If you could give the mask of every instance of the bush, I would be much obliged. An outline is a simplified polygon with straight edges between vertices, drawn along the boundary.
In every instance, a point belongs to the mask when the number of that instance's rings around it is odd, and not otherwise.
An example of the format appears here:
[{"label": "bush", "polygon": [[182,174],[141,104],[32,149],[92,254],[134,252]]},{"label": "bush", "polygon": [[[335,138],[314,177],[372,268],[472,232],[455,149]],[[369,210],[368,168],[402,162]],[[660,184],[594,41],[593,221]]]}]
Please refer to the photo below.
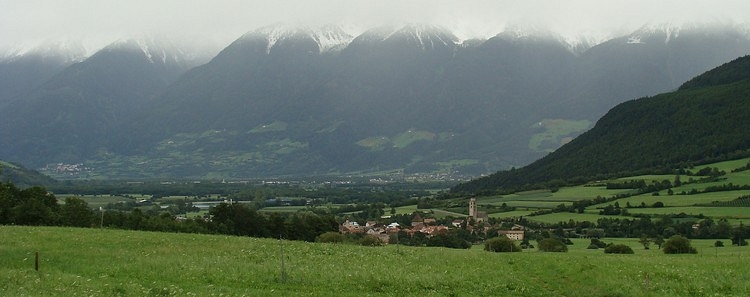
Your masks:
[{"label": "bush", "polygon": [[680,235],[674,235],[665,242],[663,246],[663,250],[665,254],[682,254],[687,253],[696,254],[697,250],[691,246],[689,239]]},{"label": "bush", "polygon": [[505,236],[496,237],[485,241],[484,250],[488,251],[497,252],[520,252],[521,248],[515,244],[515,242]]},{"label": "bush", "polygon": [[461,238],[455,233],[447,233],[443,234],[438,234],[431,237],[426,241],[426,246],[431,247],[443,247],[461,249],[467,249],[471,248],[471,243],[468,241]]},{"label": "bush", "polygon": [[[732,245],[743,246],[747,246],[748,244],[748,242],[744,239],[740,237],[740,234],[735,234],[735,235],[732,239]],[[741,232],[743,231],[738,231]]]},{"label": "bush", "polygon": [[545,252],[567,252],[568,250],[567,246],[561,241],[553,238],[548,238],[541,240],[539,243],[539,250]]},{"label": "bush", "polygon": [[634,254],[634,252],[631,247],[628,246],[623,244],[612,244],[614,245],[610,245],[605,248],[604,252],[608,254]]},{"label": "bush", "polygon": [[607,247],[607,244],[597,238],[592,238],[589,245],[588,249],[592,249],[603,248]]},{"label": "bush", "polygon": [[714,243],[715,248],[716,247],[724,247],[724,245],[722,241],[718,240]]},{"label": "bush", "polygon": [[360,240],[360,244],[363,246],[382,246],[383,244],[383,242],[378,238],[374,236],[368,235],[369,236],[365,236]]},{"label": "bush", "polygon": [[339,233],[340,232],[336,232],[330,231],[332,232],[326,232],[316,237],[316,242],[325,243],[340,243],[345,241],[346,239],[344,235]]}]

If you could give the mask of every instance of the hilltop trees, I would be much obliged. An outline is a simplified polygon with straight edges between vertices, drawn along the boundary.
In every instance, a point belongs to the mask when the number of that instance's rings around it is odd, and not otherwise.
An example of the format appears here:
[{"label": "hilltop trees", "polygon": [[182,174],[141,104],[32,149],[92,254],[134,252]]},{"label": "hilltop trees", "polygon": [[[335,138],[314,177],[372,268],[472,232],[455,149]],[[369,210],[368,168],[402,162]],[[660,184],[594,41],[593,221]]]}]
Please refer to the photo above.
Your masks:
[{"label": "hilltop trees", "polygon": [[22,189],[17,188],[13,183],[0,183],[0,224],[61,226],[90,227],[93,223],[95,218],[93,212],[89,207],[87,203],[79,198],[71,197],[65,199],[65,204],[59,205],[56,197],[44,188],[39,186]]},{"label": "hilltop trees", "polygon": [[0,224],[37,225],[57,225],[59,217],[59,206],[55,197],[51,194],[41,187],[33,187],[22,190],[20,190],[10,183],[0,183]]},{"label": "hilltop trees", "polygon": [[82,227],[89,227],[93,224],[95,217],[93,212],[86,202],[79,198],[75,197],[69,197],[65,199],[65,204],[61,208],[61,219],[63,220],[62,224],[67,226]]}]

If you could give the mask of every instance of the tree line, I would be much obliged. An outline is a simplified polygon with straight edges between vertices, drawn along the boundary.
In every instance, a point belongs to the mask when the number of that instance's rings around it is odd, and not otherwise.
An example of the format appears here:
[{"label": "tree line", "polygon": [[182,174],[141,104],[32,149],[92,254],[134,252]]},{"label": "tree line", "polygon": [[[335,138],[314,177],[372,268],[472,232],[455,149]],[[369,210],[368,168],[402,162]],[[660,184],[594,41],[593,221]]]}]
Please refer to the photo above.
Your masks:
[{"label": "tree line", "polygon": [[110,210],[98,212],[90,208],[84,200],[76,197],[67,197],[61,206],[57,198],[43,187],[32,187],[21,190],[11,183],[0,183],[0,225],[59,226],[114,228],[132,230],[217,234],[260,237],[279,238],[294,240],[314,241],[317,236],[326,232],[338,230],[338,223],[333,215],[318,214],[308,211],[289,213],[262,213],[247,205],[222,203],[210,210],[208,217],[186,218],[179,218],[167,211],[160,211],[155,208],[144,211],[139,208],[135,208],[129,211]]}]

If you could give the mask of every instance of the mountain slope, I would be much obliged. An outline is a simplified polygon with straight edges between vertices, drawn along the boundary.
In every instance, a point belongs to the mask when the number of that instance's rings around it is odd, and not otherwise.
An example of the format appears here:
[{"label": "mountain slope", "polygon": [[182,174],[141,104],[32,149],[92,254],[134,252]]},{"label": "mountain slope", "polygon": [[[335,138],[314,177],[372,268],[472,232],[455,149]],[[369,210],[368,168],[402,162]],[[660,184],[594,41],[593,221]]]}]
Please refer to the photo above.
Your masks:
[{"label": "mountain slope", "polygon": [[46,186],[54,184],[56,181],[53,179],[36,171],[30,170],[19,165],[0,160],[0,182],[9,182],[20,188],[35,186]]},{"label": "mountain slope", "polygon": [[457,186],[453,190],[459,192],[471,192],[519,189],[529,185],[540,184],[555,180],[571,181],[610,177],[628,173],[669,171],[689,164],[702,163],[750,154],[750,137],[743,127],[750,125],[750,77],[748,70],[750,56],[745,56],[699,76],[684,85],[677,91],[631,101],[616,106],[597,122],[596,126],[554,152],[527,166],[516,170],[498,172],[490,176]]},{"label": "mountain slope", "polygon": [[14,100],[21,99],[20,97],[36,88],[70,65],[84,58],[85,51],[82,45],[72,42],[60,42],[58,43],[47,43],[34,46],[28,49],[18,49],[8,53],[6,57],[0,58],[0,102],[0,109]]},{"label": "mountain slope", "polygon": [[583,71],[575,83],[579,91],[564,101],[565,105],[556,107],[567,111],[569,106],[577,106],[572,112],[587,112],[599,116],[624,99],[629,99],[666,92],[674,90],[684,82],[710,69],[737,57],[749,54],[750,42],[746,32],[739,28],[713,25],[680,27],[668,24],[647,25],[628,35],[606,41],[581,54],[579,66]]},{"label": "mountain slope", "polygon": [[110,45],[82,62],[71,65],[19,100],[10,103],[0,113],[6,124],[0,127],[0,138],[10,140],[0,148],[0,154],[11,160],[21,160],[36,166],[61,160],[72,163],[81,161],[103,151],[128,148],[128,138],[121,129],[144,104],[178,77],[186,69],[180,60],[165,49],[151,43],[128,40]]}]

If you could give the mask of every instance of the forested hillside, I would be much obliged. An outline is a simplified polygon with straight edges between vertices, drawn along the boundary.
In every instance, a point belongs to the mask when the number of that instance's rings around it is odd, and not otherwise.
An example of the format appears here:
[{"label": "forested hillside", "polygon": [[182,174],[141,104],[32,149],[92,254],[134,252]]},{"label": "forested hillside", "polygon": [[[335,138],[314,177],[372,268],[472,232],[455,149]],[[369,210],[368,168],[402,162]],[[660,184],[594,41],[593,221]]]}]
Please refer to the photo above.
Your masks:
[{"label": "forested hillside", "polygon": [[553,184],[573,183],[616,176],[663,172],[708,162],[750,155],[750,136],[746,129],[750,124],[750,56],[744,56],[690,80],[677,91],[652,97],[647,97],[623,103],[610,110],[592,129],[556,151],[529,165],[519,169],[499,172],[487,177],[456,186],[454,192],[482,192],[505,191],[543,187]]},{"label": "forested hillside", "polygon": [[25,168],[19,165],[0,160],[0,182],[10,182],[18,186],[23,188],[31,186],[46,185],[50,185],[55,183],[55,180],[38,172]]}]

